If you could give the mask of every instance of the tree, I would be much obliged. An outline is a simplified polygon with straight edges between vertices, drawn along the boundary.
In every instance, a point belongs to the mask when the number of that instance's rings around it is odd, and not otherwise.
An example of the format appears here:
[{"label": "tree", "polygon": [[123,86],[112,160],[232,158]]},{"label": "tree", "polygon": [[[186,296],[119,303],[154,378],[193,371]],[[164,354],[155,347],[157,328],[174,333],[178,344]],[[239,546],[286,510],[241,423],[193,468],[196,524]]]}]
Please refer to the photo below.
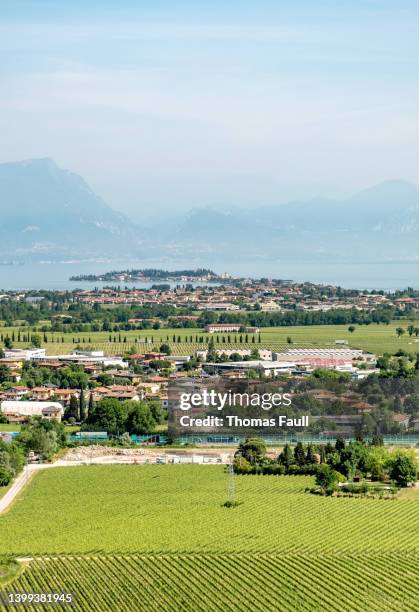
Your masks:
[{"label": "tree", "polygon": [[411,456],[407,455],[398,455],[392,462],[390,468],[390,475],[391,479],[395,481],[399,486],[404,487],[408,486],[416,481],[416,476],[417,468],[415,460]]},{"label": "tree", "polygon": [[151,400],[153,401],[148,401],[147,404],[150,410],[152,416],[156,423],[161,423],[164,421],[165,415],[165,411],[162,406],[161,401],[157,400]]},{"label": "tree", "polygon": [[171,350],[169,344],[165,343],[162,343],[160,347],[160,352],[165,354],[167,355],[171,355]]},{"label": "tree", "polygon": [[86,418],[86,405],[83,388],[80,389],[79,398],[79,417],[81,422],[83,422]]},{"label": "tree", "polygon": [[134,401],[128,401],[123,403],[128,415],[126,425],[127,429],[130,434],[138,435],[151,433],[155,430],[156,422],[147,403],[148,402]]},{"label": "tree", "polygon": [[208,345],[208,347],[206,361],[209,362],[215,362],[217,358],[217,355],[215,349],[214,340],[212,336],[211,338]]},{"label": "tree", "polygon": [[396,333],[399,338],[405,333],[405,330],[403,328],[399,327],[396,328]]},{"label": "tree", "polygon": [[340,435],[336,440],[335,447],[336,451],[340,452],[341,451],[344,449],[345,449],[345,441]]},{"label": "tree", "polygon": [[285,444],[285,445],[282,451],[279,455],[278,458],[278,462],[288,468],[291,465],[295,463],[294,456],[291,446],[289,444]]},{"label": "tree", "polygon": [[158,359],[154,359],[156,360],[151,360],[149,363],[149,367],[152,369],[156,370],[171,369],[172,365],[172,363],[168,360]]},{"label": "tree", "polygon": [[41,337],[39,334],[35,334],[31,336],[31,342],[32,346],[36,348],[40,348],[42,342]]},{"label": "tree", "polygon": [[4,345],[6,349],[11,349],[13,348],[13,344],[11,338],[8,336],[6,336],[4,340]]},{"label": "tree", "polygon": [[369,473],[373,481],[378,481],[383,479],[385,475],[385,471],[388,461],[388,453],[383,446],[377,445],[370,447],[365,463],[365,471]]},{"label": "tree", "polygon": [[19,436],[19,440],[23,443],[27,452],[33,451],[45,459],[49,459],[58,451],[59,447],[57,432],[53,430],[47,431],[44,427],[36,425],[30,425],[23,430]]},{"label": "tree", "polygon": [[297,442],[297,443],[294,449],[294,454],[295,462],[299,465],[301,466],[305,464],[305,454],[303,446],[301,442]]},{"label": "tree", "polygon": [[314,464],[315,462],[314,452],[312,444],[308,444],[307,449],[306,457],[305,460],[307,464]]},{"label": "tree", "polygon": [[351,334],[352,333],[355,331],[356,327],[354,325],[350,325],[348,328],[348,330]]},{"label": "tree", "polygon": [[411,324],[407,327],[407,331],[410,337],[415,333],[415,326],[412,324]]},{"label": "tree", "polygon": [[323,495],[331,495],[337,488],[338,483],[344,480],[344,477],[340,473],[333,469],[327,464],[321,464],[317,469],[315,480],[316,483],[320,488]]},{"label": "tree", "polygon": [[250,472],[252,468],[251,464],[244,457],[240,456],[235,456],[233,464],[235,472],[243,474]]},{"label": "tree", "polygon": [[0,384],[4,382],[6,382],[10,380],[11,374],[10,368],[5,364],[0,363]]},{"label": "tree", "polygon": [[118,435],[122,433],[126,430],[127,411],[126,410],[125,402],[120,402],[116,399],[112,398],[105,398],[97,402],[96,402],[93,409],[88,415],[86,421],[90,428],[93,428],[98,431],[105,431],[110,434],[114,435]]},{"label": "tree", "polygon": [[69,405],[64,414],[66,421],[73,417],[77,422],[79,419],[79,403],[76,396],[75,395],[71,395]]},{"label": "tree", "polygon": [[382,447],[384,444],[384,440],[382,435],[380,434],[375,434],[372,436],[371,445],[373,446]]},{"label": "tree", "polygon": [[0,465],[0,487],[5,486],[7,486],[11,481],[13,476],[11,470],[5,467]]},{"label": "tree", "polygon": [[94,404],[93,393],[91,392],[89,397],[88,410],[88,414],[93,410]]},{"label": "tree", "polygon": [[25,459],[24,450],[21,444],[17,443],[18,442],[6,443],[0,441],[0,467],[6,468],[10,472],[13,477],[22,470],[25,463]]},{"label": "tree", "polygon": [[253,438],[247,438],[244,442],[240,443],[239,447],[235,454],[235,457],[242,457],[248,461],[252,464],[259,463],[265,458],[266,452],[266,446],[264,441],[260,438],[255,437]]},{"label": "tree", "polygon": [[103,372],[97,376],[97,382],[101,384],[103,386],[108,386],[112,385],[114,380],[112,376],[105,372]]}]

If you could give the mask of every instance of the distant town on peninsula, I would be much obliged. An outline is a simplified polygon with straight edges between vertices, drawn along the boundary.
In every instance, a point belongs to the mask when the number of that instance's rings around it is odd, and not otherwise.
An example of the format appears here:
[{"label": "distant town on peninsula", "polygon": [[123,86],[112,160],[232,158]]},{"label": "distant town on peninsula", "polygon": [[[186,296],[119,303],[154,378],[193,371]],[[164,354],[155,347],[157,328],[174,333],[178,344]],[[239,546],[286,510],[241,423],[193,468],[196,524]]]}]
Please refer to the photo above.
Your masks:
[{"label": "distant town on peninsula", "polygon": [[229,275],[219,275],[209,269],[199,268],[195,270],[177,270],[171,271],[149,268],[151,269],[136,269],[116,271],[112,271],[97,275],[92,274],[71,276],[69,281],[87,281],[92,282],[96,281],[101,282],[115,281],[122,282],[151,281],[156,280],[160,281],[169,280],[177,280],[186,282],[191,281],[195,282],[199,281],[206,282],[210,282],[222,280],[224,281],[228,279]]}]

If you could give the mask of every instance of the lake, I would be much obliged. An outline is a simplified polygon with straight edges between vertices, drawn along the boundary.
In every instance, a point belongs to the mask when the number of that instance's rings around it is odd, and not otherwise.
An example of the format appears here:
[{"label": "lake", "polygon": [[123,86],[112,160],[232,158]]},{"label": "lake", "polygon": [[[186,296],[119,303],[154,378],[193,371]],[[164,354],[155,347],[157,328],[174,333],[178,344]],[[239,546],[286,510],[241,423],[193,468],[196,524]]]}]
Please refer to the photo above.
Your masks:
[{"label": "lake", "polygon": [[[83,274],[98,274],[113,270],[119,270],[135,268],[159,268],[171,270],[180,269],[194,269],[198,267],[210,268],[218,273],[226,272],[230,274],[240,276],[278,278],[338,285],[347,288],[395,290],[409,287],[419,288],[419,263],[336,263],[325,264],[270,261],[208,261],[189,259],[188,261],[163,259],[165,260],[130,261],[114,262],[31,263],[20,265],[0,265],[0,289],[5,290],[31,289],[70,290],[78,288],[92,288],[112,284],[93,282],[69,282],[69,276]],[[150,287],[153,283],[147,282],[129,283],[129,286],[144,288]]]}]

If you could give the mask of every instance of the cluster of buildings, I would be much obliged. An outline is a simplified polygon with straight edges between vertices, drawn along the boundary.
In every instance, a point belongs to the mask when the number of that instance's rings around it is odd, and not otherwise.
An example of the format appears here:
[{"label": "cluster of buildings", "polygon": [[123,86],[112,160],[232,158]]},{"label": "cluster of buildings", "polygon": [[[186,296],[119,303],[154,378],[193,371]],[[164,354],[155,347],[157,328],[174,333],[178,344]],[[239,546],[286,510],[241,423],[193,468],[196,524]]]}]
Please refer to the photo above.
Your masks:
[{"label": "cluster of buildings", "polygon": [[333,309],[344,309],[373,310],[384,305],[393,305],[401,308],[412,307],[419,307],[419,298],[410,297],[397,299],[389,295],[371,292],[340,292],[334,287],[319,287],[310,284],[286,282],[280,283],[258,280],[249,280],[234,284],[198,286],[199,287],[184,286],[146,289],[126,288],[107,288],[91,290],[81,290],[76,292],[75,299],[84,304],[152,305],[170,305],[176,308],[188,308],[198,311],[221,311],[232,312],[245,309],[250,310],[256,309],[266,313],[290,309],[310,311],[327,311]]},{"label": "cluster of buildings", "polygon": [[[45,349],[12,349],[5,351],[5,356],[0,359],[0,363],[7,366],[15,383],[0,391],[0,410],[10,423],[21,423],[33,416],[41,416],[48,419],[62,420],[65,410],[70,404],[72,397],[79,401],[80,389],[69,388],[61,389],[57,384],[47,383],[39,386],[31,387],[21,384],[23,364],[29,362],[43,368],[55,371],[74,364],[82,368],[89,378],[91,384],[84,392],[86,404],[91,399],[95,402],[108,397],[121,400],[139,401],[147,398],[161,401],[163,406],[167,406],[167,383],[169,379],[158,375],[156,370],[150,369],[150,362],[158,360],[171,361],[174,372],[191,357],[168,357],[164,354],[155,352],[132,356],[131,362],[143,366],[146,373],[140,375],[130,368],[130,363],[120,357],[107,357],[100,351],[88,351],[74,350],[71,354],[53,355],[46,355]],[[114,383],[104,386],[99,382],[104,372]]]},{"label": "cluster of buildings", "polygon": [[316,369],[332,369],[337,371],[349,373],[353,379],[359,379],[374,372],[376,359],[375,355],[355,349],[345,348],[335,348],[292,349],[282,352],[277,352],[264,349],[259,350],[259,359],[249,359],[252,353],[250,349],[228,350],[215,350],[217,355],[228,358],[234,353],[242,357],[242,361],[233,361],[227,360],[210,363],[206,362],[208,351],[197,351],[197,355],[204,361],[203,368],[207,371],[218,374],[229,373],[230,377],[245,377],[251,370],[269,377],[283,374],[296,375],[306,375],[311,373]]},{"label": "cluster of buildings", "polygon": [[[60,388],[51,382],[29,388],[20,382],[24,362],[28,362],[54,370],[76,364],[89,376],[89,387],[83,391],[86,405],[107,398],[136,401],[150,399],[160,401],[163,407],[168,407],[169,383],[192,375],[185,366],[192,356],[173,356],[158,352],[131,354],[128,358],[116,357],[107,358],[101,351],[75,350],[69,355],[46,355],[44,349],[10,349],[0,361],[6,364],[16,373],[15,384],[8,384],[0,394],[0,411],[10,423],[21,423],[36,415],[49,419],[62,420],[67,407],[71,405],[72,398],[80,401],[80,390],[73,388]],[[353,379],[359,379],[375,371],[375,355],[347,347],[325,348],[290,348],[286,351],[278,352],[260,348],[258,358],[254,358],[254,350],[243,348],[238,349],[216,350],[217,361],[208,361],[208,350],[198,350],[194,356],[193,374],[203,378],[217,375],[229,380],[262,376],[268,379],[274,376],[283,375],[302,379],[317,368],[324,368],[349,373]],[[312,423],[320,418],[334,422],[329,434],[335,436],[337,432],[344,434],[352,430],[372,408],[359,394],[351,391],[339,395],[324,389],[313,389],[306,392],[315,399],[330,403],[337,399],[350,409],[346,413],[320,417],[312,417]],[[410,428],[409,416],[404,414],[393,414],[394,423],[402,430]],[[414,422],[415,431],[419,429],[419,419]],[[108,376],[108,384],[104,384],[103,374]],[[328,434],[327,422],[323,433]]]}]

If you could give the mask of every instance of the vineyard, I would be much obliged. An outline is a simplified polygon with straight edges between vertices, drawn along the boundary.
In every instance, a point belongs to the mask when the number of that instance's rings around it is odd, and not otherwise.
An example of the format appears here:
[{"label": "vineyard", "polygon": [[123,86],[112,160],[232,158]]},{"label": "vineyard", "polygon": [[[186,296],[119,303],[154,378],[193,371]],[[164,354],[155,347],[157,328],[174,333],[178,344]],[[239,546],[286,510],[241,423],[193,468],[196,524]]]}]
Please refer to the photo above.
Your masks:
[{"label": "vineyard", "polygon": [[414,353],[419,351],[419,339],[405,334],[399,338],[396,333],[396,327],[406,327],[408,323],[399,321],[389,324],[372,324],[368,326],[357,326],[352,334],[345,325],[329,325],[262,328],[260,334],[209,334],[200,329],[180,329],[136,330],[116,332],[84,332],[78,333],[40,332],[21,327],[1,327],[2,337],[10,336],[15,347],[27,346],[33,333],[37,333],[48,354],[68,353],[79,345],[92,347],[97,350],[102,350],[107,354],[122,354],[132,351],[139,352],[158,350],[162,343],[168,343],[174,355],[192,354],[199,350],[207,349],[209,339],[212,338],[217,349],[244,349],[263,348],[276,351],[283,351],[290,347],[290,340],[294,348],[336,347],[335,340],[347,340],[349,346],[380,354],[384,352],[395,352],[399,349]]},{"label": "vineyard", "polygon": [[[225,610],[321,610],[326,612],[356,610],[398,610],[402,611],[417,610],[419,557],[394,554],[356,556],[312,555],[296,552],[281,555],[261,554],[231,554],[213,555],[207,554],[103,556],[36,558],[13,584],[13,590],[19,592],[66,592],[74,594],[74,605],[71,610],[114,610],[131,612],[135,610],[165,611],[182,610],[193,612],[200,610],[210,611]],[[39,606],[26,608],[39,611]]]},{"label": "vineyard", "polygon": [[227,475],[221,466],[206,467],[189,465],[103,466],[96,465],[46,470],[37,475],[8,512],[0,517],[0,553],[30,558],[24,572],[7,587],[14,591],[66,591],[76,594],[76,610],[416,610],[419,593],[419,501],[417,497],[384,500],[317,497],[304,491],[313,482],[310,477],[236,476],[236,495],[241,504],[232,510],[222,506],[228,491]]}]

